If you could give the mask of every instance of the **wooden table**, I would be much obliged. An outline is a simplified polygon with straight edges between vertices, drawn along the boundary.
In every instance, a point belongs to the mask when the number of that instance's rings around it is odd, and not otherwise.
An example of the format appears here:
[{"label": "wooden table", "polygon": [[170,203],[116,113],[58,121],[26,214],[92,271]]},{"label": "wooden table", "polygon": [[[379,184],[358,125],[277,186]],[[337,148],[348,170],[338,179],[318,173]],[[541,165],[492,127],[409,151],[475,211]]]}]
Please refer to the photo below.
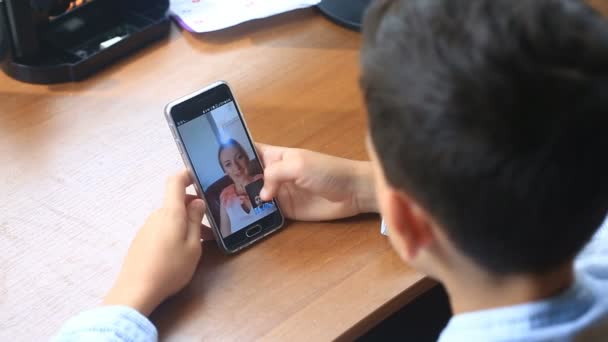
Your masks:
[{"label": "wooden table", "polygon": [[[128,245],[149,212],[160,204],[165,178],[183,166],[161,113],[166,103],[218,79],[226,79],[234,87],[254,137],[267,143],[308,148],[349,158],[366,159],[364,146],[365,116],[357,84],[359,35],[335,26],[312,10],[304,10],[214,33],[197,36],[174,29],[170,39],[151,46],[81,83],[41,86],[18,83],[0,73],[0,258],[0,341],[42,340],[53,334],[68,317],[99,304],[117,274]],[[366,216],[338,222],[322,223],[291,223],[286,230],[232,258],[223,255],[209,242],[191,286],[160,307],[152,317],[165,340],[248,340],[315,341],[355,337],[433,284],[401,263],[378,231],[378,216]],[[606,0],[590,1],[607,13]]]},{"label": "wooden table", "polygon": [[[335,26],[313,10],[302,10],[211,34],[195,35],[174,28],[169,40],[156,43],[83,82],[48,86],[21,84],[0,73],[0,251],[0,341],[46,340],[70,316],[99,304],[117,274],[130,241],[149,213],[161,203],[165,178],[183,166],[161,112],[165,104],[221,78],[232,84],[255,139],[266,143],[306,148],[350,158],[367,159],[364,145],[365,113],[358,87],[358,62],[359,34]],[[164,340],[246,340],[261,339],[286,341],[348,339],[359,335],[433,284],[404,265],[391,249],[386,238],[379,234],[379,217],[371,215],[337,222],[321,223],[290,223],[286,230],[231,258],[220,253],[213,243],[206,243],[203,259],[190,286],[160,307],[152,317]]]}]

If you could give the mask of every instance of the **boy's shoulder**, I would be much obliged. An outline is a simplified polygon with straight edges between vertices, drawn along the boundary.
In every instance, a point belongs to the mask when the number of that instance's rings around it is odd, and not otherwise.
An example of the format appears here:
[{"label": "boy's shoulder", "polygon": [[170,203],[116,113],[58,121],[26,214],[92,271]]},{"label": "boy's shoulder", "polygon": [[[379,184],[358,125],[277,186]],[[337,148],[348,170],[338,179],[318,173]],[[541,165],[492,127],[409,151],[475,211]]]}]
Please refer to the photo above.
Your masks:
[{"label": "boy's shoulder", "polygon": [[560,296],[548,300],[518,305],[510,307],[488,310],[454,316],[450,321],[440,336],[439,342],[457,341],[604,341],[608,333],[608,299],[605,295],[608,282],[606,278],[600,279],[583,276],[577,276],[577,281],[575,285]]},{"label": "boy's shoulder", "polygon": [[608,279],[608,218],[575,261],[576,281],[572,287],[559,296],[547,300],[501,308],[481,311],[454,316],[450,321],[440,337],[440,341],[472,341],[476,340],[491,341],[605,341],[608,334]]},{"label": "boy's shoulder", "polygon": [[604,286],[608,286],[608,217],[583,250],[579,254],[575,261],[575,268],[578,274],[590,278],[598,283],[598,285],[604,282]]}]

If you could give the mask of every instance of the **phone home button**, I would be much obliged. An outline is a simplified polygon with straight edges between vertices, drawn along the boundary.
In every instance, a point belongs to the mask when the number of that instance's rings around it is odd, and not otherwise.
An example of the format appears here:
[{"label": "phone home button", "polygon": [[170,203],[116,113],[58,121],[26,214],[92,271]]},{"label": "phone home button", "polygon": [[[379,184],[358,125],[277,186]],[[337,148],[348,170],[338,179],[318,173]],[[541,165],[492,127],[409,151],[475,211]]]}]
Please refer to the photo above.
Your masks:
[{"label": "phone home button", "polygon": [[257,225],[250,228],[246,231],[246,235],[247,237],[251,237],[256,235],[260,233],[262,231],[262,227],[259,225]]}]

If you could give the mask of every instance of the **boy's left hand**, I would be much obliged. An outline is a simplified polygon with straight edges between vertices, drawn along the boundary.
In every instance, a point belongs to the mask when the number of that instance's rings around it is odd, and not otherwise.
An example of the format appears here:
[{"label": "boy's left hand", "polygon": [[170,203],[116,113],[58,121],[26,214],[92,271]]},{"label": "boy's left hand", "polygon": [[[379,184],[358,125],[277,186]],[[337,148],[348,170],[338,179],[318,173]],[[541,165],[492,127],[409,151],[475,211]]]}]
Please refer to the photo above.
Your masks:
[{"label": "boy's left hand", "polygon": [[187,195],[185,190],[191,183],[189,173],[185,170],[173,176],[168,180],[163,207],[152,213],[144,225],[137,234],[130,247],[117,281],[104,300],[104,305],[123,305],[131,307],[147,316],[163,301],[168,297],[176,293],[189,283],[192,277],[202,253],[201,234],[201,222],[205,209],[205,204],[202,200],[191,195]]}]

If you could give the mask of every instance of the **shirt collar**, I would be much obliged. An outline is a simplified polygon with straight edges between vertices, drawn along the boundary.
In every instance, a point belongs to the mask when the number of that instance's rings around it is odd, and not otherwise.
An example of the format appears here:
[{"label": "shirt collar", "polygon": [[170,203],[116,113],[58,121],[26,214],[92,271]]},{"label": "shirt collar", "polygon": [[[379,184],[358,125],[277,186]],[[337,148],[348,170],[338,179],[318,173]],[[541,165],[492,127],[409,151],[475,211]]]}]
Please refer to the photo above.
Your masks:
[{"label": "shirt collar", "polygon": [[463,340],[467,335],[471,338],[493,336],[514,336],[523,335],[527,332],[551,325],[557,325],[564,322],[568,322],[582,315],[592,307],[594,302],[594,294],[582,284],[581,279],[575,277],[574,285],[557,296],[545,300],[493,309],[483,310],[455,315],[448,323],[441,335],[440,340]]}]

